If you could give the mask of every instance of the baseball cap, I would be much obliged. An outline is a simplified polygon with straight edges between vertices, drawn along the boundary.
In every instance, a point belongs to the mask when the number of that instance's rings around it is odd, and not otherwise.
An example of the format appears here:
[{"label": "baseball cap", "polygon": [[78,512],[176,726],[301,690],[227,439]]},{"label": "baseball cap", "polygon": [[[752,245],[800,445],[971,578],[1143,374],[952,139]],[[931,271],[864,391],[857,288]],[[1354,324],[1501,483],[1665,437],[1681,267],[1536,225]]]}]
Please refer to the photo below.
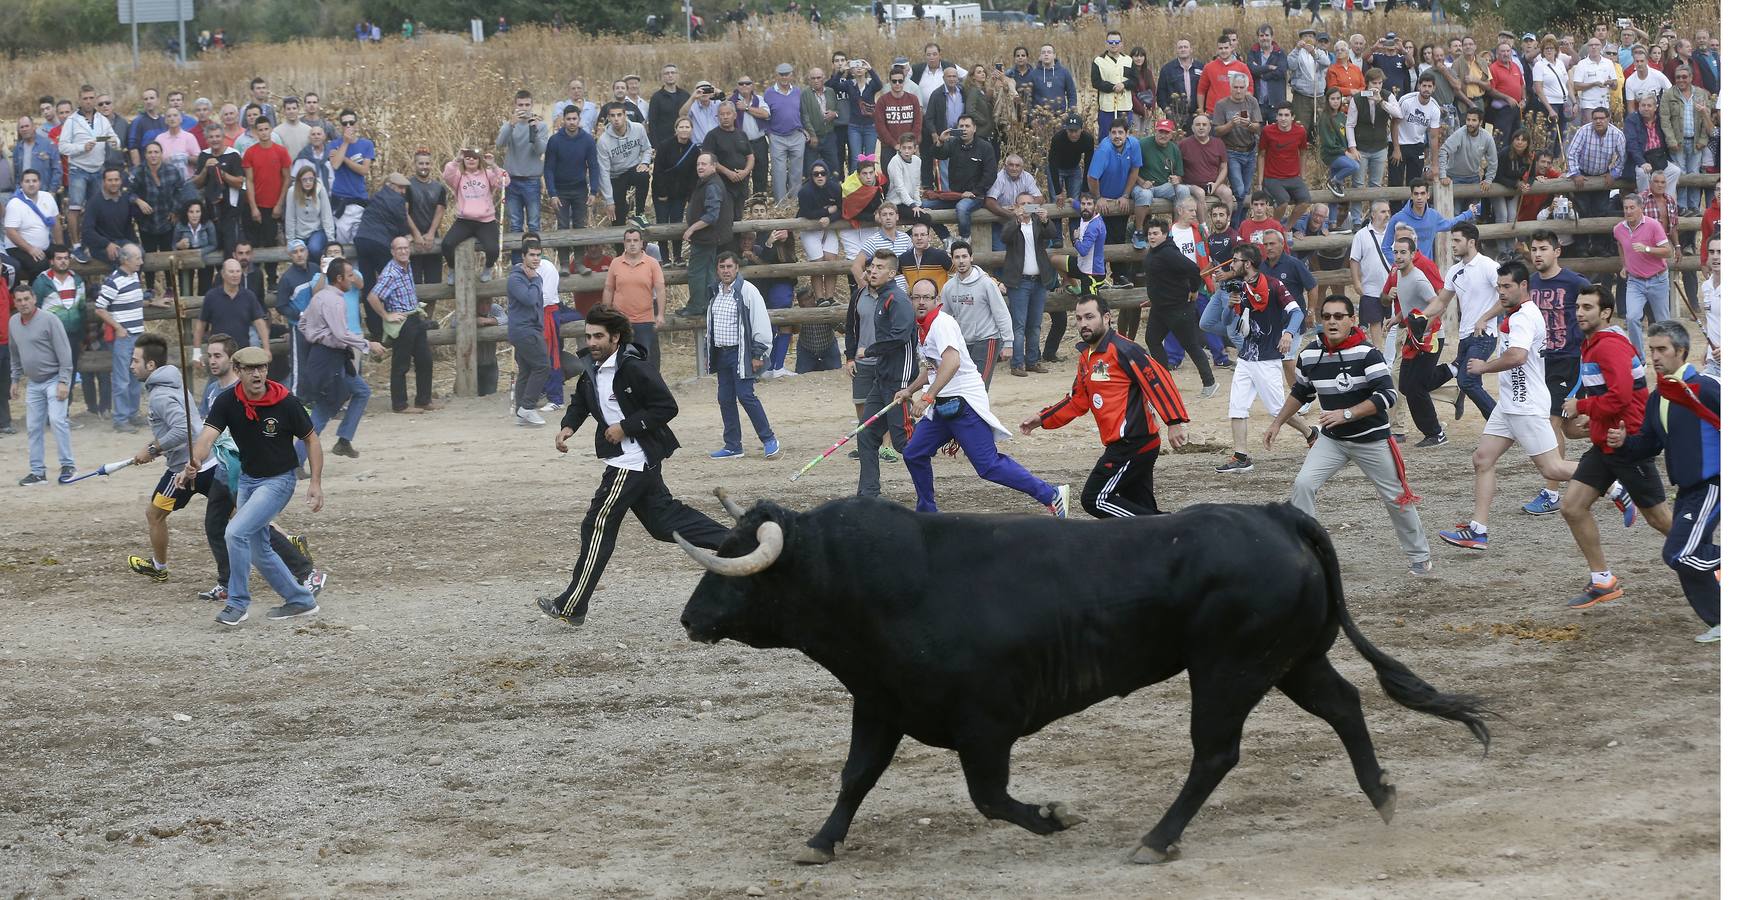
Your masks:
[{"label": "baseball cap", "polygon": [[1397,41],[1398,37],[1397,32],[1388,32],[1384,35],[1383,42],[1389,43]]},{"label": "baseball cap", "polygon": [[1522,35],[1522,40],[1529,41],[1534,41],[1538,39],[1536,34],[1533,32],[1527,32]]},{"label": "baseball cap", "polygon": [[792,75],[794,70],[793,67],[790,63],[781,63],[776,66],[775,71],[775,75]]},{"label": "baseball cap", "polygon": [[271,361],[271,355],[269,351],[263,348],[250,346],[238,349],[231,357],[233,363],[237,366],[262,366],[269,365]]},{"label": "baseball cap", "polygon": [[1084,122],[1080,114],[1072,113],[1066,116],[1064,122],[1064,126],[1066,130],[1078,130],[1084,128]]},{"label": "baseball cap", "polygon": [[1170,133],[1175,132],[1177,125],[1170,119],[1161,119],[1156,126],[1157,130]]},{"label": "baseball cap", "polygon": [[298,249],[307,249],[307,245],[304,240],[294,238],[287,242],[286,249],[292,252]]}]

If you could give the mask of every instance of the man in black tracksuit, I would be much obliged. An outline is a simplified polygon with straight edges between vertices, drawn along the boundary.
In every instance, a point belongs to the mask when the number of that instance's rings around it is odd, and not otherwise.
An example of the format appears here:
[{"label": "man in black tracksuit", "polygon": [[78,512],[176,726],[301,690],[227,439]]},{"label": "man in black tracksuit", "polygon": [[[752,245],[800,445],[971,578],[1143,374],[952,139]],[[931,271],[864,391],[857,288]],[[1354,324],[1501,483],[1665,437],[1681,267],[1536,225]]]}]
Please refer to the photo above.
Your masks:
[{"label": "man in black tracksuit", "polygon": [[[909,296],[895,284],[899,264],[892,250],[878,250],[866,270],[868,285],[857,292],[847,317],[846,338],[855,380],[864,385],[863,408],[868,416],[883,408],[916,376],[916,314]],[[860,467],[858,497],[880,497],[880,471],[878,452],[886,432],[895,451],[905,450],[907,438],[904,405],[898,404],[859,432],[857,439]],[[937,286],[926,280],[923,287],[936,297]]]},{"label": "man in black tracksuit", "polygon": [[632,341],[632,328],[626,316],[611,307],[597,306],[588,312],[586,319],[590,364],[579,377],[555,444],[557,451],[567,453],[567,442],[590,415],[596,422],[595,451],[607,466],[581,526],[582,551],[576,562],[570,584],[556,599],[540,598],[537,603],[545,614],[578,627],[584,620],[591,595],[614,548],[617,532],[626,514],[632,510],[654,539],[671,543],[675,532],[700,548],[717,549],[728,534],[727,528],[673,498],[663,480],[661,464],[680,445],[668,424],[679,409],[657,370],[646,362],[646,350]]},{"label": "man in black tracksuit", "polygon": [[1152,219],[1147,224],[1149,247],[1143,262],[1146,278],[1147,304],[1150,312],[1146,328],[1145,339],[1151,358],[1167,360],[1165,342],[1171,332],[1198,369],[1202,386],[1201,398],[1214,396],[1218,385],[1198,326],[1199,314],[1194,299],[1203,282],[1198,263],[1184,254],[1169,236],[1171,225],[1166,219]]}]

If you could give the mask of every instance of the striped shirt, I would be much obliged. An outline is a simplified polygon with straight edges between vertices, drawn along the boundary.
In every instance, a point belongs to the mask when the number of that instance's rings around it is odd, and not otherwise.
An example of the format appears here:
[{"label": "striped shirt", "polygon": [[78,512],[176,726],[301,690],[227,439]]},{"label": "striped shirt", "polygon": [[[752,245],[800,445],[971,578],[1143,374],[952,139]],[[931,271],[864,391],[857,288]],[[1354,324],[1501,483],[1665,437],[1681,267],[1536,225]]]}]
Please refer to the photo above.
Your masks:
[{"label": "striped shirt", "polygon": [[382,270],[370,293],[381,298],[384,309],[390,313],[408,313],[418,308],[415,284],[409,268],[396,261],[391,261]]},{"label": "striped shirt", "polygon": [[1351,408],[1371,398],[1377,408],[1374,413],[1335,425],[1326,432],[1329,437],[1350,442],[1374,442],[1386,440],[1390,435],[1388,411],[1395,406],[1397,398],[1393,381],[1381,350],[1365,343],[1354,343],[1341,350],[1327,352],[1316,339],[1298,357],[1292,395],[1304,405],[1316,396],[1324,410],[1333,412]]},{"label": "striped shirt", "polygon": [[740,340],[739,307],[734,291],[734,284],[721,283],[718,287],[718,291],[709,308],[708,314],[711,322],[712,343],[714,347],[738,347]]},{"label": "striped shirt", "polygon": [[117,268],[102,284],[96,304],[98,309],[107,310],[112,318],[131,335],[136,336],[144,332],[144,298],[142,284],[137,274],[130,275]]},{"label": "striped shirt", "polygon": [[[894,238],[887,237],[880,227],[870,232],[870,236],[861,240],[861,255],[868,265],[880,250],[888,249],[899,259],[903,254],[911,253],[913,249],[912,238],[906,233],[897,231]],[[909,285],[904,274],[897,274],[894,284],[905,293],[909,291]]]}]

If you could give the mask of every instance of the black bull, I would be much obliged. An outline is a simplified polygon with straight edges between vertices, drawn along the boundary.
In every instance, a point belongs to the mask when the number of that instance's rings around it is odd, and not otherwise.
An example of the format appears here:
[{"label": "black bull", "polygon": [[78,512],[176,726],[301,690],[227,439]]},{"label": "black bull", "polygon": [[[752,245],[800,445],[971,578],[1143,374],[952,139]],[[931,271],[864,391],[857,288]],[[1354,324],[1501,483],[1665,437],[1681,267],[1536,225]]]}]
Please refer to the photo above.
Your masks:
[{"label": "black bull", "polygon": [[1190,671],[1193,762],[1177,798],[1130,856],[1137,863],[1176,859],[1181,832],[1237,761],[1242,728],[1252,709],[1273,686],[1334,728],[1351,758],[1359,786],[1388,823],[1396,793],[1378,764],[1355,687],[1335,670],[1326,655],[1341,629],[1375,670],[1386,696],[1410,709],[1462,723],[1487,747],[1486,709],[1476,697],[1441,693],[1366,640],[1351,620],[1331,539],[1317,521],[1287,505],[1198,505],[1164,517],[1063,522],[1035,516],[918,514],[882,501],[841,499],[800,514],[765,501],[746,512],[717,492],[738,523],[717,554],[683,545],[708,570],[688,600],[681,622],[693,640],[798,649],[834,674],[854,697],[851,741],[837,804],[797,861],[829,862],[863,799],[889,764],[903,736],[957,752],[973,802],[981,813],[1045,835],[1084,821],[1055,802],[1039,806],[1018,802],[1007,793],[1011,746],[1056,719]]}]

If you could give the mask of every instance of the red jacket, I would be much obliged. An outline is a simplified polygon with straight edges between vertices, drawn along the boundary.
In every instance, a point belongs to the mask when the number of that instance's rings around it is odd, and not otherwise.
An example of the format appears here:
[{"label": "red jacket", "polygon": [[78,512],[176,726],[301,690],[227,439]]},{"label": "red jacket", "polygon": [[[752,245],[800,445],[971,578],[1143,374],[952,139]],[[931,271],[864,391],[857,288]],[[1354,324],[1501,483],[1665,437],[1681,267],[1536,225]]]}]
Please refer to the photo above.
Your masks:
[{"label": "red jacket", "polygon": [[1069,396],[1040,412],[1042,428],[1058,429],[1086,412],[1093,412],[1104,446],[1120,445],[1134,454],[1159,447],[1159,432],[1147,407],[1153,407],[1167,424],[1184,424],[1190,419],[1169,372],[1134,342],[1109,329],[1097,347],[1085,347],[1080,354],[1078,370]]},{"label": "red jacket", "polygon": [[[1609,326],[1585,338],[1581,347],[1580,378],[1578,414],[1589,416],[1590,434],[1604,435],[1619,423],[1628,435],[1637,434],[1642,426],[1648,390],[1644,365],[1624,331],[1619,326]],[[1604,454],[1614,452],[1605,441],[1594,441]]]}]

